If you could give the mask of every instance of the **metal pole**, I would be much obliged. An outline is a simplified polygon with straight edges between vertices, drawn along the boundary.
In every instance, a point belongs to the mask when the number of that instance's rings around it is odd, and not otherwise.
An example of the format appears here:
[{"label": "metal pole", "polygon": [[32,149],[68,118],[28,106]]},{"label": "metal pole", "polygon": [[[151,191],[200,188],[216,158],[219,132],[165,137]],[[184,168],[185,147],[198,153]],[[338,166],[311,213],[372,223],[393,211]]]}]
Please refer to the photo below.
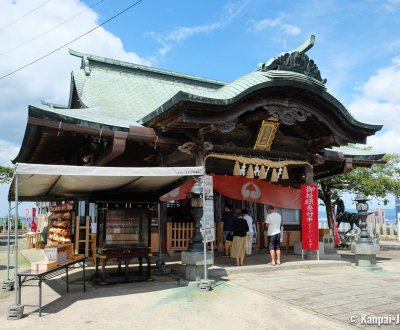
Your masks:
[{"label": "metal pole", "polygon": [[206,193],[205,188],[205,181],[206,179],[204,174],[202,183],[203,187],[202,188],[203,194],[202,199],[203,197],[203,215],[202,220],[203,224],[202,225],[203,233],[203,237],[204,255],[204,278],[207,282],[207,249],[206,232],[205,213],[204,208],[206,200],[205,197]]},{"label": "metal pole", "polygon": [[158,225],[158,235],[159,253],[158,260],[156,263],[157,269],[160,271],[165,272],[165,263],[162,259],[162,250],[161,241],[162,243],[161,236],[161,204],[157,202]]},{"label": "metal pole", "polygon": [[14,273],[14,280],[16,293],[15,294],[15,305],[18,305],[19,301],[18,302],[19,291],[20,289],[18,280],[17,276],[18,272],[18,183],[18,174],[15,174],[15,217],[14,221],[15,231],[15,245],[14,254],[15,252],[14,261],[15,263],[14,268],[15,272]]},{"label": "metal pole", "polygon": [[7,231],[7,280],[10,280],[10,244],[11,238],[10,240],[11,234],[11,222],[10,218],[11,214],[11,201],[9,201],[8,213],[7,226],[8,224]]}]

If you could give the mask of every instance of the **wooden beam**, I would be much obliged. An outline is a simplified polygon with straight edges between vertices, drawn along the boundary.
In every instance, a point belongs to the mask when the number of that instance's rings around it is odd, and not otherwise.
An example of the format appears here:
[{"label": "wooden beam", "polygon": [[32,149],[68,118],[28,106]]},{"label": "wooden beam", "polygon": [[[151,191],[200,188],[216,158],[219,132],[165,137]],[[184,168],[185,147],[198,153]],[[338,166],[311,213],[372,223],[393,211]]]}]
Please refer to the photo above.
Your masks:
[{"label": "wooden beam", "polygon": [[167,155],[163,156],[163,165],[165,166],[169,166],[178,163],[186,161],[193,159],[195,159],[195,154],[190,155],[177,150]]},{"label": "wooden beam", "polygon": [[335,137],[336,136],[330,135],[328,136],[327,136],[319,138],[312,140],[307,141],[307,146],[309,150],[318,150],[322,148],[329,147],[337,144]]}]

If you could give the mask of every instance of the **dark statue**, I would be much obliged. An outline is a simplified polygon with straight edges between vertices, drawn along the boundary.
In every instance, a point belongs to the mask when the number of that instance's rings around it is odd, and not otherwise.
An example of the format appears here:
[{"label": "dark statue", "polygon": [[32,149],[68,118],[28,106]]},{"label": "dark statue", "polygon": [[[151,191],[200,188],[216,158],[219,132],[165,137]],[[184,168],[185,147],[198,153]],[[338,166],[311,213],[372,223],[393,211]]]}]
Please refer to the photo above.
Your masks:
[{"label": "dark statue", "polygon": [[344,233],[346,234],[353,230],[354,225],[355,225],[359,228],[360,228],[359,223],[359,218],[357,214],[358,213],[352,213],[345,211],[345,208],[343,200],[341,198],[337,198],[335,202],[333,202],[333,205],[336,205],[336,215],[337,227],[339,228],[340,224],[343,223],[349,223],[350,225],[350,229]]}]

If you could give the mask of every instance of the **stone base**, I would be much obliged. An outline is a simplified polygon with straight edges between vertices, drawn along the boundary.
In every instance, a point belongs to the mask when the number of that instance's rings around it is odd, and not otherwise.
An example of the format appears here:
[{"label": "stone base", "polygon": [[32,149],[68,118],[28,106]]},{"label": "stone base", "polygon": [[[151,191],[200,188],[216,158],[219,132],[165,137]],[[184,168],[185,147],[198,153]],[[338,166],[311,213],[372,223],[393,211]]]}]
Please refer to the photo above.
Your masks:
[{"label": "stone base", "polygon": [[[341,255],[337,253],[336,249],[332,249],[330,243],[328,244],[324,244],[323,242],[319,242],[319,258],[321,259],[336,260],[341,260]],[[294,254],[301,255],[302,255],[302,242],[300,241],[295,241],[294,244]],[[312,251],[304,250],[303,253],[304,257],[307,258],[310,256],[316,256],[316,251]]]},{"label": "stone base", "polygon": [[[199,278],[204,278],[204,253],[200,252],[193,252],[183,251],[181,255],[181,262],[186,265],[185,278],[187,280],[195,280]],[[207,251],[207,268],[214,264],[214,253]]]},{"label": "stone base", "polygon": [[356,266],[365,267],[375,267],[376,265],[376,254],[380,252],[380,248],[379,244],[353,243],[351,247],[351,252],[355,254],[355,262]]}]

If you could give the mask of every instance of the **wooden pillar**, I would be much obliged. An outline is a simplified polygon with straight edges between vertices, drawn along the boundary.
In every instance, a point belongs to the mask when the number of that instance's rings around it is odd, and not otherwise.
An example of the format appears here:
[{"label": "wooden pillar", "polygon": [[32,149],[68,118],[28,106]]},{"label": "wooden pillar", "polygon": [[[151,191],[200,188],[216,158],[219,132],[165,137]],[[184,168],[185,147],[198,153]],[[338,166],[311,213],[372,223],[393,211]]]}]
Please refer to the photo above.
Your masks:
[{"label": "wooden pillar", "polygon": [[308,184],[313,184],[314,182],[314,178],[313,167],[310,165],[305,165],[305,183]]}]

